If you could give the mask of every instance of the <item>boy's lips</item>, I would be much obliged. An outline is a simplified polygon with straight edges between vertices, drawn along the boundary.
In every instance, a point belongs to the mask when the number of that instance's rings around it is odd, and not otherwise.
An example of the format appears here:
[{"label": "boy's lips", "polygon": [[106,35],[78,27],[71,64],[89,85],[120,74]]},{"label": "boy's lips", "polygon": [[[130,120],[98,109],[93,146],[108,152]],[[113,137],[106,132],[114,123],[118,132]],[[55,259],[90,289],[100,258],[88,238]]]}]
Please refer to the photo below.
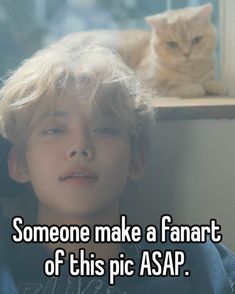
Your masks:
[{"label": "boy's lips", "polygon": [[61,176],[59,178],[60,181],[66,181],[71,180],[79,182],[80,181],[84,182],[88,181],[97,181],[98,179],[98,178],[97,174],[89,170],[81,168],[77,168],[79,169],[73,169],[73,170],[68,172]]}]

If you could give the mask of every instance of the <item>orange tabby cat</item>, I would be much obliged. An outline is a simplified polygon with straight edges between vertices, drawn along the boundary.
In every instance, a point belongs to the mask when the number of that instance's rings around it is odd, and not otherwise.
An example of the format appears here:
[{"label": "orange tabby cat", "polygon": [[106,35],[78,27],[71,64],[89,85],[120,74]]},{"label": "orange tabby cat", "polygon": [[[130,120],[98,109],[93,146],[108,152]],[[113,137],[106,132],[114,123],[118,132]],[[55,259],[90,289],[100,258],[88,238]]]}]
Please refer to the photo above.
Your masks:
[{"label": "orange tabby cat", "polygon": [[214,30],[210,20],[212,9],[211,3],[206,5],[178,10],[165,12],[165,13],[147,17],[146,20],[151,26],[153,31],[151,41],[151,47],[148,55],[145,60],[138,68],[139,74],[151,85],[158,88],[164,95],[172,96],[191,97],[201,96],[208,94],[225,95],[225,85],[220,81],[215,81],[215,63],[214,54],[216,43],[216,38]]},{"label": "orange tabby cat", "polygon": [[151,26],[152,32],[140,30],[108,31],[93,31],[76,33],[64,38],[61,42],[71,46],[79,46],[93,43],[108,47],[118,51],[124,60],[148,86],[158,89],[160,94],[166,96],[193,97],[200,97],[206,94],[219,95],[224,95],[226,91],[223,82],[215,80],[215,59],[214,54],[216,43],[215,31],[210,20],[212,9],[212,4],[208,4],[201,6],[169,11],[151,16],[146,18],[147,23]]}]

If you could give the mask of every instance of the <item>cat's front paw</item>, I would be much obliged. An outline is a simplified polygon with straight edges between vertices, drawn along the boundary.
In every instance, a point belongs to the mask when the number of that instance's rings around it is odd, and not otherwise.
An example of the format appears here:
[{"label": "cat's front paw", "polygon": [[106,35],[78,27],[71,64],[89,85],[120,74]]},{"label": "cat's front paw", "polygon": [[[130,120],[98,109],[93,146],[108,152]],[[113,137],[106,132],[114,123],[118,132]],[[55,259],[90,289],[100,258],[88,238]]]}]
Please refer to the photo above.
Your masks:
[{"label": "cat's front paw", "polygon": [[207,81],[204,86],[205,88],[206,93],[210,95],[220,95],[222,96],[227,94],[227,89],[224,83],[225,82],[220,81],[212,80],[211,81]]},{"label": "cat's front paw", "polygon": [[171,94],[173,95],[171,96],[175,96],[183,98],[188,98],[201,97],[205,95],[205,91],[201,85],[197,84],[189,84],[184,86],[176,88]]}]

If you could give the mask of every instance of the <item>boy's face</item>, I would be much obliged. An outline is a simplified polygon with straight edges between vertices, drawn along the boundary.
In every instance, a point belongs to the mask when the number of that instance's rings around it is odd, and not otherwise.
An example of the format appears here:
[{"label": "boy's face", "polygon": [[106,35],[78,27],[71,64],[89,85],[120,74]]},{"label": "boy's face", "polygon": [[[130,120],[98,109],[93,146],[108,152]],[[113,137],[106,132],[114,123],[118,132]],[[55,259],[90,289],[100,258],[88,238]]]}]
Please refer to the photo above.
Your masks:
[{"label": "boy's face", "polygon": [[32,185],[39,202],[39,209],[72,216],[88,216],[114,209],[118,209],[119,205],[119,199],[128,178],[133,179],[137,179],[142,175],[143,167],[141,160],[137,159],[134,165],[131,151],[130,140],[128,131],[124,123],[107,116],[100,117],[96,113],[92,113],[92,109],[89,103],[82,103],[75,99],[73,93],[68,93],[66,99],[58,98],[56,109],[52,116],[44,117],[33,130],[28,141],[28,145],[25,156],[26,160],[25,170],[22,171],[24,182],[30,181]]}]

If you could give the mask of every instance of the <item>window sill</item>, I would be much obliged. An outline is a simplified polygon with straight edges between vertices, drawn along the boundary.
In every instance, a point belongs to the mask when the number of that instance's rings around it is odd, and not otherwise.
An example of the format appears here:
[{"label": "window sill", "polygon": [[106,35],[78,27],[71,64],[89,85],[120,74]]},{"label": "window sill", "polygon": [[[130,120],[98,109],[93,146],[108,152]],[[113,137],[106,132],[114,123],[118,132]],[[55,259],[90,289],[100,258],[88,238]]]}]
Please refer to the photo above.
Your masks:
[{"label": "window sill", "polygon": [[182,98],[165,97],[161,98],[156,98],[153,103],[156,108],[156,120],[182,120],[205,119],[235,119],[235,98],[225,97],[212,97],[194,98],[184,99]]}]

